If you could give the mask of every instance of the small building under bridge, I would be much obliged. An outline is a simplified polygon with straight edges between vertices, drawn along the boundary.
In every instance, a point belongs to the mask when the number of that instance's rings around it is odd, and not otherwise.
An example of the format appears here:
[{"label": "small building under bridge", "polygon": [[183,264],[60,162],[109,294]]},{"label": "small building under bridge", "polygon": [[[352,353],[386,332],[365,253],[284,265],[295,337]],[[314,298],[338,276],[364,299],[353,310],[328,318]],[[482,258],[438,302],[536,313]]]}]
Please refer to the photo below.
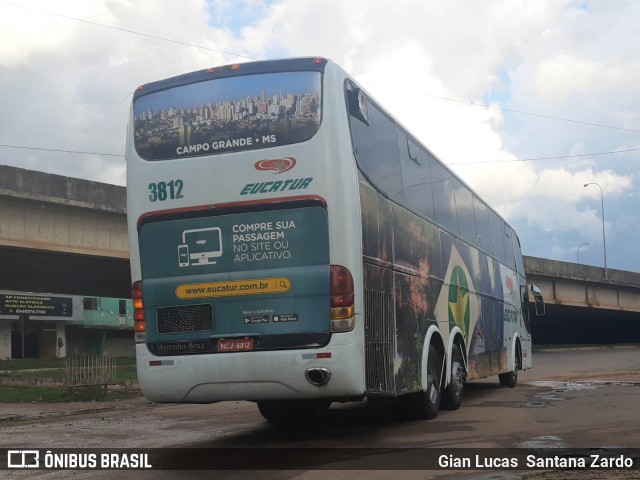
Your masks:
[{"label": "small building under bridge", "polygon": [[68,295],[0,291],[0,359],[45,358],[63,358],[67,356],[111,354],[117,356],[135,356],[133,337],[133,310],[131,300],[125,299]]}]

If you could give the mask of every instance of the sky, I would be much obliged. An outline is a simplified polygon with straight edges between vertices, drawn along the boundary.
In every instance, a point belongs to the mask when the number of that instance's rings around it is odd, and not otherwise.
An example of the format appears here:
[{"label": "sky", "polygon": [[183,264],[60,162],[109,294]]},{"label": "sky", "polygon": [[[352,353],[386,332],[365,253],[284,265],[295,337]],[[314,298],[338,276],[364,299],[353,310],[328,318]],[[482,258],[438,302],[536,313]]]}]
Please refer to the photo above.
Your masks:
[{"label": "sky", "polygon": [[313,0],[144,0],[0,0],[0,164],[121,185],[125,185],[125,137],[132,92],[141,84],[200,69],[238,62],[298,56],[324,56],[338,63],[433,152],[515,227],[526,255],[604,267],[603,214],[608,268],[640,272],[640,190],[640,2],[633,0]]}]

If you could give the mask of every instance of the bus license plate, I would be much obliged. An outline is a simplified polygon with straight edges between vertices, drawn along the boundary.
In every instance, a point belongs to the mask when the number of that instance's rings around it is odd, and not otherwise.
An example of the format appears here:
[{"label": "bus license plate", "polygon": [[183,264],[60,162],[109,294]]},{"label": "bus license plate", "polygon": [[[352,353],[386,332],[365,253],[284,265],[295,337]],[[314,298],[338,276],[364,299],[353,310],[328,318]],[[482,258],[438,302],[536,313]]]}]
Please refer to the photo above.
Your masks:
[{"label": "bus license plate", "polygon": [[244,338],[242,339],[222,339],[218,340],[218,352],[227,352],[248,351],[253,350],[254,346],[254,338]]}]

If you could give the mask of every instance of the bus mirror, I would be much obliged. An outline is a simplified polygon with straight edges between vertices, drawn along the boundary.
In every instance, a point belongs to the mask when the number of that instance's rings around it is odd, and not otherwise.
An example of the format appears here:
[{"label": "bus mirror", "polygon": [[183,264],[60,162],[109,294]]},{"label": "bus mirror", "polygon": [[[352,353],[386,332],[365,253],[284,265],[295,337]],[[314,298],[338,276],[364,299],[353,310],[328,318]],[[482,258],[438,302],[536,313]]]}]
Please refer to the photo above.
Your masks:
[{"label": "bus mirror", "polygon": [[347,95],[349,112],[350,114],[364,123],[368,126],[370,125],[367,108],[366,98],[364,94],[360,88],[356,87],[353,87],[349,90],[347,90]]},{"label": "bus mirror", "polygon": [[541,290],[536,286],[530,283],[529,290],[532,294],[534,298],[536,316],[545,316],[545,305],[543,296]]}]

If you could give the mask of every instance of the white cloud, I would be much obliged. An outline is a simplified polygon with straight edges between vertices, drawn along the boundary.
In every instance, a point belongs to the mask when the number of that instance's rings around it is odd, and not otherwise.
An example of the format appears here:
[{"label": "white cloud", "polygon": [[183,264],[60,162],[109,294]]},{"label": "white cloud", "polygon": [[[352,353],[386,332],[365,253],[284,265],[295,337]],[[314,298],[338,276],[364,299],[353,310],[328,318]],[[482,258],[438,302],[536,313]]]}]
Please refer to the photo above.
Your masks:
[{"label": "white cloud", "polygon": [[598,172],[594,172],[590,169],[575,172],[571,172],[565,169],[548,169],[540,172],[536,187],[538,194],[546,196],[553,199],[560,199],[569,202],[575,202],[586,197],[593,198],[600,197],[599,189],[596,187],[585,189],[584,185],[588,183],[598,183],[608,195],[619,195],[632,186],[632,177],[619,175],[610,170]]},{"label": "white cloud", "polygon": [[[634,215],[640,162],[637,153],[524,162],[517,159],[613,151],[639,147],[640,113],[640,32],[637,27],[640,10],[638,1],[502,0],[444,2],[329,0],[308,3],[297,0],[185,0],[181,2],[116,0],[22,0],[22,8],[0,3],[0,125],[0,143],[4,144],[120,154],[124,151],[125,131],[131,92],[142,83],[198,69],[245,59],[229,52],[260,59],[299,55],[322,55],[337,61],[433,151],[518,228],[524,245],[545,244],[543,255],[572,260],[576,246],[586,238],[592,243],[584,256],[598,249],[599,192],[596,187],[583,188],[583,183],[596,182],[603,186],[610,238],[638,238],[640,223],[628,220]],[[124,184],[124,161],[120,158],[0,148],[0,163]],[[501,106],[546,115],[542,117],[447,100],[443,98]],[[555,120],[551,116],[631,129],[626,131]],[[140,35],[63,18],[59,14],[149,35]],[[623,269],[630,255],[612,256],[611,261]],[[176,40],[184,44],[164,41],[150,36]],[[631,265],[640,271],[640,258]],[[616,250],[627,251],[621,243]]]},{"label": "white cloud", "polygon": [[57,55],[78,33],[80,25],[58,16],[45,13],[49,11],[68,16],[72,15],[87,19],[98,18],[104,11],[100,2],[81,2],[70,0],[57,1],[54,6],[50,1],[41,0],[12,5],[3,4],[0,19],[0,66],[10,67],[28,64],[35,58],[44,54],[51,55]]},{"label": "white cloud", "polygon": [[537,95],[547,103],[570,101],[577,97],[592,96],[600,91],[606,92],[615,90],[624,91],[637,85],[640,81],[640,62],[626,62],[610,60],[604,62],[593,59],[577,57],[565,54],[561,54],[544,61],[537,66],[534,83]]}]

